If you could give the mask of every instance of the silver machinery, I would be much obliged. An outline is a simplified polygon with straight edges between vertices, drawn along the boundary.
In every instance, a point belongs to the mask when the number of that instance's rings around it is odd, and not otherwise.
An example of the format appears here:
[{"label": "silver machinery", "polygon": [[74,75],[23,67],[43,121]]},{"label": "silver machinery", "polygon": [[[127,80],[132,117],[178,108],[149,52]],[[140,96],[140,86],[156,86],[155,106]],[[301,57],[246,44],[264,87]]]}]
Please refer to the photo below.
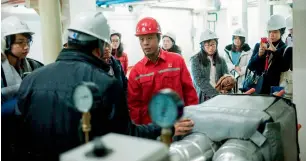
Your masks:
[{"label": "silver machinery", "polygon": [[194,132],[181,140],[172,144],[169,150],[172,161],[262,161],[298,161],[299,151],[297,137],[297,121],[295,108],[290,102],[278,97],[268,96],[234,95],[220,95],[199,105],[185,107],[183,117],[191,118],[195,123]]},{"label": "silver machinery", "polygon": [[[201,104],[192,106],[185,107],[182,118],[189,118],[196,122],[192,133],[173,143],[169,147],[165,144],[161,142],[133,137],[116,134],[109,134],[98,139],[71,150],[61,155],[60,161],[146,161],[298,161],[299,150],[297,132],[297,120],[295,107],[291,102],[279,97],[270,96],[236,95],[219,95]],[[154,116],[165,123],[178,117],[171,116],[171,112],[160,112],[160,114],[167,115],[162,118]],[[153,105],[164,106],[169,105],[169,103],[164,102],[159,104],[151,103]],[[165,111],[162,107],[159,111]]]}]

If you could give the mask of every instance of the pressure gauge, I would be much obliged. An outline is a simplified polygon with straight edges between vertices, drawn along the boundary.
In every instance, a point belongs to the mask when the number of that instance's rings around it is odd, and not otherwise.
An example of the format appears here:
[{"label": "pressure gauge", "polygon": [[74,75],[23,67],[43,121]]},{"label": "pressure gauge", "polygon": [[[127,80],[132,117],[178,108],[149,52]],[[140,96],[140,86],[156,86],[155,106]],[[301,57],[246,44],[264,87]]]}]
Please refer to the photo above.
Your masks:
[{"label": "pressure gauge", "polygon": [[82,82],[74,88],[73,94],[72,98],[74,106],[81,112],[86,113],[84,112],[89,112],[95,102],[99,97],[99,89],[96,84],[89,82]]},{"label": "pressure gauge", "polygon": [[178,119],[182,117],[183,113],[184,104],[177,93],[170,89],[164,89],[160,91],[155,95],[154,95],[149,104],[149,111],[152,121],[158,125],[163,128],[169,128],[173,126]]}]

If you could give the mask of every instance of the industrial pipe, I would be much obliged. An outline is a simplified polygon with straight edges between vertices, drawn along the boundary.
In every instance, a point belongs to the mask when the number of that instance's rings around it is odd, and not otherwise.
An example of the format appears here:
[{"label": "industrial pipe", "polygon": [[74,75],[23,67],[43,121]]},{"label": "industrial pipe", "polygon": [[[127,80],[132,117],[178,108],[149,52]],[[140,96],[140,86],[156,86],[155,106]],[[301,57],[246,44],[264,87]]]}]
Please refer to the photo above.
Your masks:
[{"label": "industrial pipe", "polygon": [[217,149],[218,147],[216,143],[215,143],[208,137],[203,133],[192,133],[184,138],[183,140],[176,142],[172,143],[170,147],[169,154],[171,158],[172,161],[210,161],[213,157],[214,153]]},{"label": "industrial pipe", "polygon": [[254,144],[250,141],[235,139],[231,139],[224,143],[216,153],[214,154],[213,161],[264,161],[264,159],[261,153],[258,149],[255,144]]},{"label": "industrial pipe", "polygon": [[39,11],[41,23],[42,39],[43,55],[44,63],[47,64],[54,62],[62,48],[61,24],[60,13],[60,2],[57,0],[43,0],[39,1]]}]

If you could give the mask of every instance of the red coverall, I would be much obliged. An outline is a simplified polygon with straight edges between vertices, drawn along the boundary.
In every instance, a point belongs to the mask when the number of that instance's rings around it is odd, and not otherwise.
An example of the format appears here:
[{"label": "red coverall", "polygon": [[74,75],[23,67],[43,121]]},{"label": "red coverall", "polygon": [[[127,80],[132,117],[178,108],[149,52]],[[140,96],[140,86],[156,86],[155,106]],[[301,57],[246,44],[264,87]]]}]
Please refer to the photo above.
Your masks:
[{"label": "red coverall", "polygon": [[151,62],[146,56],[134,66],[130,73],[128,81],[128,103],[130,111],[130,115],[133,121],[137,124],[145,124],[152,123],[148,111],[148,106],[149,102],[154,94],[160,90],[166,88],[170,88],[178,93],[182,100],[184,100],[185,106],[198,104],[199,103],[197,95],[194,87],[192,81],[190,74],[187,68],[183,58],[178,54],[165,51],[161,49],[159,57],[156,63]]},{"label": "red coverall", "polygon": [[127,74],[128,64],[128,57],[126,53],[124,52],[123,52],[121,57],[116,57],[118,56],[114,55],[115,58],[120,61],[121,64],[124,71],[125,75]]}]

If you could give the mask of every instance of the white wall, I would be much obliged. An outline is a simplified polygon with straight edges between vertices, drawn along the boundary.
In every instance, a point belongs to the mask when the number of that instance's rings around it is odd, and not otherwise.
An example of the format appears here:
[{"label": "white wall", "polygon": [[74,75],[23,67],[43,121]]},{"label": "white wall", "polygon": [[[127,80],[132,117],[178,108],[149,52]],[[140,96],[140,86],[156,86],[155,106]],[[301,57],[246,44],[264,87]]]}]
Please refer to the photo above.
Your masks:
[{"label": "white wall", "polygon": [[[128,54],[130,61],[130,65],[132,65],[139,61],[143,56],[139,43],[136,37],[134,36],[136,23],[139,18],[149,15],[155,17],[160,22],[163,32],[170,30],[177,34],[177,44],[182,48],[184,57],[188,63],[189,58],[199,50],[198,42],[200,33],[207,27],[207,23],[205,23],[205,15],[201,14],[194,16],[194,27],[196,28],[194,42],[194,49],[192,49],[191,34],[191,24],[192,17],[190,12],[185,10],[156,9],[143,8],[139,14],[132,13],[128,12],[126,8],[118,8],[115,13],[113,12],[105,12],[106,16],[108,17],[110,26],[114,29],[122,33],[123,37],[123,42],[125,45],[125,50]],[[9,15],[15,15],[25,21],[31,29],[35,31],[34,42],[29,55],[28,56],[43,62],[41,43],[41,34],[39,17],[32,9],[21,9],[14,8],[6,9],[2,7],[1,10],[1,20]],[[260,12],[258,7],[248,7],[248,36],[249,34],[248,42],[253,49],[255,43],[259,42],[261,36],[267,36],[266,31],[261,30],[265,28],[264,23],[259,24],[260,21],[265,21],[269,15],[261,15],[266,17],[260,17]],[[218,20],[216,28],[216,31],[220,38],[219,41],[219,49],[221,56],[223,53],[224,46],[232,42],[231,38],[232,28],[228,25],[231,24],[228,14],[227,16],[227,10],[222,10],[218,12]],[[291,14],[291,9],[287,6],[283,6],[279,5],[274,7],[274,14],[280,14],[286,17]],[[298,109],[302,109],[305,104],[301,95],[297,98],[298,105]],[[304,89],[299,87],[304,87],[302,81],[300,81],[296,84],[294,84],[294,89],[300,89],[299,95]],[[300,9],[296,11],[296,15],[305,15],[305,9],[302,10],[300,5]],[[305,139],[301,142],[303,149],[303,156],[305,161]],[[302,72],[305,68],[304,62],[300,61],[299,64]],[[305,126],[305,119],[301,119],[303,112],[299,112],[299,116],[304,126]],[[305,127],[301,131],[305,137]],[[297,51],[301,54],[302,49],[300,47]],[[305,18],[301,16],[298,20],[305,20]],[[294,73],[294,78],[298,78],[298,74]],[[295,25],[303,23],[301,22],[295,22]],[[295,61],[300,59],[295,57]],[[305,39],[300,38],[301,42]],[[304,78],[300,80],[306,80]],[[299,0],[300,2],[305,1]]]},{"label": "white wall", "polygon": [[[190,57],[195,54],[194,53],[192,46],[193,42],[191,34],[192,25],[192,16],[191,12],[187,10],[161,9],[154,8],[153,10],[152,8],[151,16],[152,16],[157,19],[161,26],[162,32],[165,33],[169,31],[173,32],[176,36],[176,41],[177,45],[181,47],[183,56],[186,60],[190,59]],[[146,17],[146,14],[142,15]]]},{"label": "white wall", "polygon": [[123,8],[117,7],[119,8],[116,8],[115,12],[104,12],[108,20],[109,26],[110,24],[111,29],[121,33],[122,35],[122,41],[124,45],[124,50],[128,55],[129,60],[129,64],[134,64],[139,60],[142,58],[142,54],[139,51],[140,47],[138,43],[138,41],[135,35],[134,36],[135,32],[136,15],[132,13],[128,12],[128,8]]},{"label": "white wall", "polygon": [[[223,9],[218,12],[218,20],[216,30],[217,35],[220,36],[218,49],[221,56],[224,56],[225,52],[224,51],[225,46],[232,43],[232,33],[234,29],[242,26],[241,23],[235,26],[232,26],[231,16],[228,16],[228,11],[227,9]],[[258,33],[258,25],[257,21],[259,17],[258,16],[258,8],[256,7],[249,7],[248,10],[248,43],[252,49],[256,43],[259,42],[261,36]]]},{"label": "white wall", "polygon": [[[151,16],[157,19],[161,26],[162,32],[173,31],[177,37],[177,44],[182,48],[182,52],[187,64],[188,64],[191,56],[198,52],[199,48],[199,36],[204,29],[208,27],[205,14],[193,14],[188,10],[167,9],[161,8],[137,7],[131,14],[126,7],[116,7],[115,12],[104,11],[106,16],[112,29],[116,30],[122,33],[125,50],[128,54],[129,58],[129,64],[133,65],[140,60],[143,56],[137,37],[134,36],[136,25],[139,19],[145,16]],[[23,7],[17,9],[13,7],[10,9],[2,9],[2,19],[9,15],[15,15],[27,22],[29,27],[36,32],[29,56],[43,62],[43,60],[41,44],[40,23],[39,17],[35,11],[31,9],[27,9]],[[216,32],[220,38],[218,47],[219,49],[220,55],[224,55],[224,47],[232,42],[232,30],[238,26],[232,26],[231,15],[237,15],[238,11],[234,9],[221,9],[218,13],[218,20],[216,24]],[[248,36],[249,34],[248,42],[252,48],[261,39],[259,38],[266,35],[259,35],[259,28],[266,28],[258,24],[263,18],[259,18],[259,11],[258,7],[248,7]],[[274,7],[274,14],[280,14],[287,17],[291,13],[289,7],[279,5]],[[192,16],[194,20],[193,26],[194,24],[195,35],[194,40],[192,40]],[[241,27],[241,24],[237,25]]]},{"label": "white wall", "polygon": [[[268,19],[269,15],[265,15],[267,16],[267,18],[263,18],[259,16],[259,11],[258,7],[249,7],[248,10],[248,42],[251,48],[252,48],[256,45],[255,44],[259,42],[261,37],[266,36],[268,36],[266,30],[265,32],[266,25],[265,27],[266,22],[261,24],[265,26],[262,26],[258,23],[264,19]],[[225,54],[224,53],[223,50],[226,45],[231,43],[232,41],[232,35],[231,37],[232,32],[235,27],[232,26],[231,25],[231,17],[229,14],[227,9],[225,9],[218,12],[218,20],[217,25],[216,32],[220,38],[219,41],[219,48],[218,48],[221,55]],[[274,7],[274,14],[279,14],[285,17],[285,18],[289,16],[291,14],[291,10],[289,6],[285,5],[277,5],[275,6]],[[288,34],[288,33],[287,29],[286,32],[283,37],[284,40]],[[240,27],[241,25],[242,24],[238,24],[236,27]],[[234,15],[236,14],[231,14]]]},{"label": "white wall", "polygon": [[225,10],[220,10],[218,13],[218,20],[216,25],[216,29],[215,31],[218,36],[219,36],[219,41],[218,39],[219,44],[218,45],[218,49],[220,56],[224,56],[224,50],[225,46],[231,43],[231,37],[232,31],[229,27],[228,25],[228,21],[227,10],[223,9]]},{"label": "white wall", "polygon": [[[194,6],[200,9],[199,5],[195,6],[195,4],[201,4],[202,0],[191,0],[185,1],[163,3],[157,4],[157,6],[151,8],[147,6],[135,7],[133,13],[130,13],[126,7],[115,6],[115,12],[104,12],[108,18],[109,23],[112,28],[122,33],[123,37],[123,42],[125,45],[125,50],[128,54],[129,58],[129,65],[133,65],[140,60],[144,56],[139,44],[138,38],[134,36],[137,22],[142,18],[148,16],[154,17],[160,24],[163,33],[170,31],[176,34],[176,43],[181,47],[183,56],[188,64],[191,56],[195,54],[199,48],[198,41],[201,33],[204,29],[205,25],[203,23],[205,20],[205,15],[201,14],[196,15],[187,9],[180,10],[176,8],[171,9],[162,7],[176,7],[180,8],[185,7],[190,7]],[[194,38],[192,36],[193,31],[196,34]]]},{"label": "white wall", "polygon": [[[137,62],[143,57],[143,53],[141,49],[137,38],[134,34],[136,25],[139,19],[147,16],[151,16],[157,19],[161,26],[162,32],[173,31],[177,36],[177,44],[181,46],[184,57],[188,60],[194,53],[192,48],[191,31],[191,12],[187,10],[164,9],[156,8],[143,8],[138,14],[137,11],[133,13],[128,12],[127,7],[117,7],[115,12],[104,12],[112,29],[122,33],[122,39],[125,49],[128,54],[129,58],[129,64],[133,65]],[[27,23],[31,30],[35,31],[35,35],[33,37],[33,44],[30,51],[29,57],[30,57],[43,62],[43,56],[41,42],[41,31],[40,20],[38,14],[33,10],[22,7],[18,8],[12,7],[11,8],[2,10],[2,19],[8,16],[13,15],[18,17],[23,20]],[[23,14],[26,12],[28,14]]]},{"label": "white wall", "polygon": [[166,9],[160,8],[150,8],[146,7],[141,9],[136,13],[132,13],[128,12],[127,8],[123,7],[116,7],[114,12],[105,12],[107,18],[111,28],[117,31],[122,33],[122,39],[124,46],[125,50],[129,57],[129,65],[133,65],[143,58],[143,53],[139,44],[139,42],[135,34],[136,25],[139,20],[144,17],[150,16],[156,19],[160,24],[162,32],[164,33],[168,31],[171,31],[176,34],[176,40],[178,45],[182,47],[182,52],[184,56],[187,60],[193,54],[191,34],[191,24],[192,20],[191,16],[191,12],[187,10]]},{"label": "white wall", "polygon": [[[273,7],[273,11],[274,13],[272,14],[279,14],[285,17],[286,18],[291,15],[292,15],[292,9],[287,5],[276,5]],[[286,30],[286,32],[283,37],[284,42],[285,41],[285,37],[286,38],[288,34],[288,30]]]}]

